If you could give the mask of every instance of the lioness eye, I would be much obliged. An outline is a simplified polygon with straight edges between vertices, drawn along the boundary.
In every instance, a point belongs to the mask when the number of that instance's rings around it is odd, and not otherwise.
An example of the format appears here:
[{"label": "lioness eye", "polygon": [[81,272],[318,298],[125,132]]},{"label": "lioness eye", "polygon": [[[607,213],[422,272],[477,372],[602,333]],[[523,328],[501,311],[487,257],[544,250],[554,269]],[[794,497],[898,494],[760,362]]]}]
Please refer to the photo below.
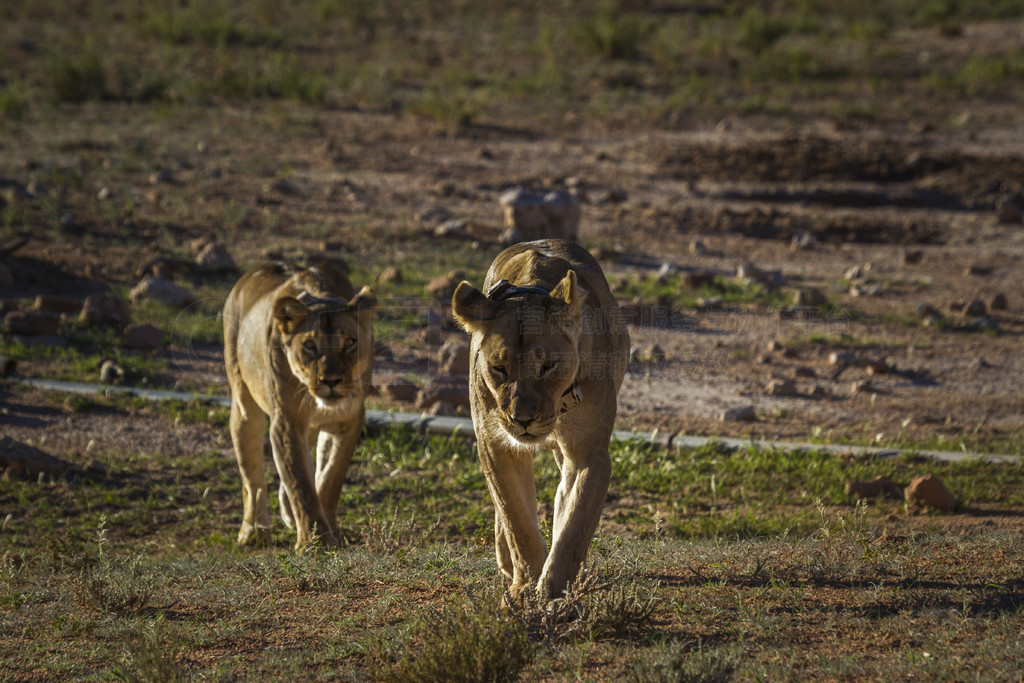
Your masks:
[{"label": "lioness eye", "polygon": [[303,345],[303,348],[306,353],[314,356],[318,353],[318,348],[315,342],[311,340],[307,340]]},{"label": "lioness eye", "polygon": [[342,344],[342,349],[347,351],[352,349],[356,346],[356,342],[354,339],[344,338]]},{"label": "lioness eye", "polygon": [[492,365],[491,370],[494,375],[499,378],[503,378],[507,375],[504,366],[498,365]]},{"label": "lioness eye", "polygon": [[555,368],[557,364],[555,361],[547,361],[542,364],[542,373],[547,374]]}]

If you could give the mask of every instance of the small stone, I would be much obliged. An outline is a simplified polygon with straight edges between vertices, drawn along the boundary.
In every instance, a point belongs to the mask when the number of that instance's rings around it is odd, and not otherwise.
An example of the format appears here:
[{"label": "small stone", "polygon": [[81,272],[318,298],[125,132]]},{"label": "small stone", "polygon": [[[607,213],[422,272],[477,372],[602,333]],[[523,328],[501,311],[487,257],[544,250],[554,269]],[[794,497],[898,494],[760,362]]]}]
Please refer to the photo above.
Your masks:
[{"label": "small stone", "polygon": [[383,385],[380,389],[382,396],[388,400],[398,402],[411,402],[415,400],[418,394],[419,390],[415,384],[409,380],[404,378],[397,378]]},{"label": "small stone", "polygon": [[35,337],[56,335],[61,320],[54,315],[40,314],[23,311],[14,311],[7,314],[3,319],[4,327],[9,334]]},{"label": "small stone", "polygon": [[104,201],[110,198],[112,194],[112,190],[107,186],[102,186],[97,193],[97,200]]},{"label": "small stone", "polygon": [[813,248],[816,245],[817,241],[813,234],[809,232],[802,232],[792,237],[790,244],[791,250],[805,250]]},{"label": "small stone", "polygon": [[999,331],[999,326],[995,319],[987,315],[982,315],[972,322],[971,328],[978,331],[997,332]]},{"label": "small stone", "polygon": [[151,185],[170,184],[174,182],[174,178],[170,172],[164,170],[152,173],[149,177],[149,181]]},{"label": "small stone", "polygon": [[444,342],[439,351],[438,358],[442,373],[448,375],[468,375],[470,363],[470,345],[465,339],[453,338]]},{"label": "small stone", "polygon": [[784,278],[780,270],[765,270],[751,263],[746,263],[741,265],[737,269],[737,276],[740,280],[759,283],[769,287],[774,287],[780,285],[784,282]]},{"label": "small stone", "polygon": [[656,273],[655,278],[659,283],[663,283],[666,279],[675,273],[677,269],[674,265],[668,262],[666,262],[661,265]]},{"label": "small stone", "polygon": [[967,317],[979,317],[985,315],[987,311],[986,304],[977,298],[966,303],[961,310],[962,314]]},{"label": "small stone", "polygon": [[130,308],[127,302],[109,291],[104,293],[89,295],[83,304],[79,317],[79,323],[86,325],[108,325],[123,327],[130,322]]},{"label": "small stone", "polygon": [[123,381],[125,374],[124,369],[113,360],[107,359],[101,363],[100,370],[100,382],[106,384],[114,384]]},{"label": "small stone", "polygon": [[397,266],[393,266],[386,269],[379,274],[377,280],[378,284],[386,285],[399,284],[403,283],[403,275],[401,270]]},{"label": "small stone", "polygon": [[665,363],[667,359],[665,351],[659,345],[655,344],[648,348],[645,354],[650,363],[657,364],[661,364]]},{"label": "small stone", "polygon": [[266,186],[266,191],[287,196],[296,196],[300,194],[300,192],[297,186],[285,179],[275,179]]},{"label": "small stone", "polygon": [[438,299],[450,300],[461,279],[455,279],[449,274],[433,278],[427,285],[426,289],[428,294]]},{"label": "small stone", "polygon": [[193,293],[186,289],[164,279],[151,276],[146,276],[136,287],[131,290],[130,295],[132,302],[137,303],[142,300],[149,299],[177,308],[183,308],[195,303],[197,299]]},{"label": "small stone", "polygon": [[848,280],[855,280],[860,279],[863,275],[863,268],[859,265],[855,265],[847,270],[844,274],[844,278]]},{"label": "small stone", "polygon": [[208,243],[196,257],[196,264],[201,270],[209,272],[223,272],[236,271],[237,267],[233,259],[224,245],[217,243]]},{"label": "small stone", "polygon": [[828,391],[820,385],[814,385],[811,389],[807,396],[811,399],[823,399],[828,397]]},{"label": "small stone", "polygon": [[436,225],[451,220],[453,216],[449,210],[440,206],[432,206],[420,211],[415,215],[415,219],[422,225]]},{"label": "small stone", "polygon": [[906,250],[902,252],[901,251],[900,260],[901,265],[913,265],[921,262],[923,258],[923,251],[919,250]]},{"label": "small stone", "polygon": [[505,229],[500,238],[502,242],[507,244],[546,238],[577,240],[581,210],[581,203],[578,196],[568,192],[558,191],[545,191],[539,192],[520,187],[505,191],[498,199],[503,212]]},{"label": "small stone", "polygon": [[956,499],[944,485],[939,478],[931,474],[926,474],[914,478],[904,491],[904,496],[907,503],[914,506],[931,507],[946,512],[953,511],[956,507]]},{"label": "small stone", "polygon": [[695,238],[690,241],[689,248],[689,254],[696,256],[704,256],[709,254],[709,250],[704,241],[698,238]]},{"label": "small stone", "polygon": [[437,237],[441,237],[463,239],[473,239],[469,231],[469,222],[465,219],[455,219],[446,222],[436,227],[433,234]]},{"label": "small stone", "polygon": [[1005,311],[1008,307],[1008,301],[1006,295],[1002,293],[999,293],[993,296],[989,304],[989,308],[994,311]]},{"label": "small stone", "polygon": [[875,479],[868,481],[858,481],[848,482],[845,487],[845,492],[847,496],[851,496],[858,500],[863,500],[873,498],[880,496],[897,499],[903,497],[903,491],[902,487],[883,475],[879,475]]},{"label": "small stone", "polygon": [[334,252],[342,250],[345,246],[342,242],[335,240],[326,240],[321,240],[320,246],[320,250],[324,252]]},{"label": "small stone", "polygon": [[754,406],[749,405],[727,409],[721,413],[720,418],[723,421],[756,421],[757,417],[756,410]]},{"label": "small stone", "polygon": [[421,389],[417,397],[416,407],[422,410],[428,409],[434,404],[441,401],[449,403],[456,407],[461,405],[469,408],[469,393],[468,382],[465,378],[449,377],[434,377]]},{"label": "small stone", "polygon": [[999,223],[1021,223],[1024,218],[1024,196],[1020,195],[1014,195],[1001,198],[997,203],[996,209]]},{"label": "small stone", "polygon": [[840,365],[844,366],[852,364],[858,360],[858,356],[854,352],[844,351],[832,351],[829,356],[828,361],[830,365]]},{"label": "small stone", "polygon": [[790,379],[777,378],[769,381],[765,388],[765,393],[771,396],[780,397],[792,397],[798,394],[796,383]]},{"label": "small stone", "polygon": [[80,300],[71,299],[48,295],[37,295],[33,309],[44,314],[54,315],[77,314],[82,308],[83,302]]},{"label": "small stone", "polygon": [[682,279],[682,287],[689,289],[697,289],[707,287],[711,287],[715,285],[715,274],[708,270],[698,270],[685,272]]},{"label": "small stone", "polygon": [[940,318],[942,317],[942,313],[929,304],[923,303],[919,303],[916,308],[917,315],[923,318],[926,317],[935,317]]},{"label": "small stone", "polygon": [[90,473],[102,475],[106,473],[107,469],[106,465],[97,459],[91,459],[83,466],[83,470]]},{"label": "small stone", "polygon": [[823,305],[827,303],[827,299],[821,291],[815,288],[807,288],[809,289],[797,290],[794,295],[794,306],[798,307],[815,308]]},{"label": "small stone", "polygon": [[133,324],[126,327],[125,332],[125,343],[128,348],[143,351],[152,351],[162,349],[163,345],[164,333],[160,328],[150,324]]},{"label": "small stone", "polygon": [[874,392],[874,386],[867,380],[859,380],[851,382],[850,391],[851,395],[855,395]]}]

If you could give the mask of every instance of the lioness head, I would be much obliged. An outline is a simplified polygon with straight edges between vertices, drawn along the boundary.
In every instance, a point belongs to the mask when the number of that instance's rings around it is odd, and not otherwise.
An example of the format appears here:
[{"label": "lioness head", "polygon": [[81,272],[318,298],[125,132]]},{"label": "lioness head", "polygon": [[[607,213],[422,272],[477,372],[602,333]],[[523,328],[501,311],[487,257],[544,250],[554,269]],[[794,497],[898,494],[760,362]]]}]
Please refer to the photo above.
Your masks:
[{"label": "lioness head", "polygon": [[576,273],[570,270],[547,295],[533,291],[494,299],[486,296],[467,282],[460,283],[453,296],[453,311],[460,325],[473,336],[471,382],[492,397],[497,409],[489,414],[514,443],[530,447],[540,445],[555,427],[563,397],[573,387],[580,361],[578,349],[582,326],[582,302],[586,294],[577,285]]},{"label": "lioness head", "polygon": [[350,300],[315,297],[305,293],[297,297],[283,296],[274,301],[273,311],[282,346],[292,373],[306,388],[319,405],[323,407],[346,398],[362,398],[364,389],[361,377],[372,361],[372,343],[371,320],[377,301],[367,286]]}]

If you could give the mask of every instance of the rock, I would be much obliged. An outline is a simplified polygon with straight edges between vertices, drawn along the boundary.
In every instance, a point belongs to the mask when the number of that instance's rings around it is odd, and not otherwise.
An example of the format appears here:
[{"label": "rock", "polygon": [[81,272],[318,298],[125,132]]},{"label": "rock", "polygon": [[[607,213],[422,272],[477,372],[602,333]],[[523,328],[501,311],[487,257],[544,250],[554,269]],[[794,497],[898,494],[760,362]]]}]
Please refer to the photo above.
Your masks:
[{"label": "rock", "polygon": [[125,372],[123,368],[114,361],[110,359],[106,359],[101,363],[100,370],[100,382],[106,384],[112,384],[122,382],[125,376]]},{"label": "rock", "polygon": [[183,308],[196,302],[196,297],[188,290],[162,278],[147,276],[130,292],[130,298],[134,304],[147,299],[159,302],[172,307]]},{"label": "rock", "polygon": [[655,280],[659,283],[663,283],[676,272],[677,268],[672,263],[664,262],[659,268],[655,275]]},{"label": "rock", "polygon": [[971,329],[980,331],[995,332],[999,332],[999,327],[997,321],[989,315],[983,315],[974,320],[971,325]]},{"label": "rock", "polygon": [[196,264],[201,270],[209,272],[229,272],[238,270],[236,264],[224,245],[217,243],[208,243],[196,257]]},{"label": "rock", "polygon": [[168,184],[172,184],[174,181],[174,177],[170,172],[161,170],[150,174],[149,181],[151,185]]},{"label": "rock", "polygon": [[956,499],[937,477],[931,474],[926,474],[914,478],[904,490],[904,497],[907,503],[913,506],[931,507],[946,512],[953,511],[956,507]]},{"label": "rock", "polygon": [[855,481],[847,483],[845,487],[845,492],[847,496],[851,496],[858,500],[874,498],[880,496],[897,499],[903,497],[903,488],[885,476],[881,475],[870,481]]},{"label": "rock", "polygon": [[25,311],[13,311],[4,316],[4,327],[8,334],[35,337],[56,335],[61,321],[57,316],[33,313]]},{"label": "rock", "polygon": [[662,364],[666,362],[667,358],[665,351],[659,345],[655,344],[648,348],[646,354],[645,354],[648,361],[654,364]]},{"label": "rock", "polygon": [[467,378],[449,377],[433,377],[420,391],[417,397],[416,405],[419,410],[426,410],[438,402],[446,402],[456,407],[461,406],[469,407],[469,390]]},{"label": "rock", "polygon": [[149,324],[132,324],[125,328],[125,343],[128,348],[145,351],[150,351],[162,349],[164,334],[160,328]]},{"label": "rock", "polygon": [[434,225],[448,221],[452,218],[451,212],[445,208],[440,206],[433,206],[422,210],[415,215],[415,219],[420,223],[424,225]]},{"label": "rock", "polygon": [[802,232],[792,237],[790,244],[791,250],[804,250],[813,248],[817,242],[813,234],[809,232]]},{"label": "rock", "polygon": [[89,295],[83,304],[79,317],[80,324],[87,325],[107,325],[123,327],[130,322],[130,309],[128,303],[113,293],[105,292],[105,293]]},{"label": "rock", "polygon": [[724,299],[721,297],[699,297],[696,302],[696,307],[701,310],[709,311],[722,309],[724,306]]},{"label": "rock", "polygon": [[982,301],[978,299],[974,299],[964,304],[961,310],[962,314],[967,317],[979,317],[986,314],[987,310],[986,304]]},{"label": "rock", "polygon": [[817,379],[817,375],[816,371],[812,368],[807,366],[797,366],[793,371],[794,376],[802,378]]},{"label": "rock", "polygon": [[795,307],[814,308],[827,304],[827,299],[821,291],[815,288],[800,289],[795,292],[793,301]]},{"label": "rock", "polygon": [[771,396],[780,397],[792,397],[798,395],[797,386],[792,379],[777,378],[769,381],[765,388],[765,393]]},{"label": "rock", "polygon": [[765,270],[751,263],[746,263],[740,265],[737,269],[737,276],[740,280],[759,283],[769,287],[775,287],[783,283],[784,279],[780,270]]},{"label": "rock", "polygon": [[0,356],[0,378],[6,378],[15,375],[17,363],[15,359],[4,356]]},{"label": "rock", "polygon": [[445,401],[439,401],[430,406],[426,413],[432,416],[455,416],[458,412],[457,406],[454,405]]},{"label": "rock", "polygon": [[859,265],[855,265],[847,270],[844,274],[844,278],[848,280],[855,280],[860,279],[863,275],[863,268]]},{"label": "rock", "polygon": [[871,393],[875,390],[872,384],[867,380],[859,380],[857,381],[853,381],[850,386],[850,391],[851,395],[856,395],[866,393]]},{"label": "rock", "polygon": [[320,241],[320,250],[324,252],[335,252],[341,250],[346,247],[344,243],[336,240],[329,240],[325,239]]},{"label": "rock", "polygon": [[275,180],[267,184],[265,190],[269,193],[274,193],[287,196],[299,196],[301,193],[297,186],[285,179],[275,179]]},{"label": "rock", "polygon": [[56,315],[77,314],[82,308],[83,302],[79,300],[65,298],[47,295],[37,295],[34,305],[34,310],[44,314]]},{"label": "rock", "polygon": [[858,356],[853,352],[845,351],[847,352],[836,351],[832,351],[829,356],[828,361],[830,365],[840,365],[844,366],[852,364],[858,360]]},{"label": "rock", "polygon": [[710,252],[704,241],[698,238],[694,238],[690,240],[689,249],[689,254],[696,256],[704,256],[709,254]]},{"label": "rock", "polygon": [[995,294],[990,301],[989,306],[990,310],[997,311],[1005,311],[1008,307],[1008,301],[1006,295],[1002,293]]},{"label": "rock", "polygon": [[404,378],[397,378],[380,387],[381,395],[388,400],[398,402],[411,402],[415,400],[418,394],[419,390],[415,384],[409,380]]},{"label": "rock", "polygon": [[453,338],[444,342],[439,351],[438,357],[442,373],[448,375],[463,375],[468,376],[470,361],[470,344],[465,339]]},{"label": "rock", "polygon": [[814,385],[811,389],[807,395],[809,399],[823,399],[828,397],[828,391],[820,385]]},{"label": "rock", "polygon": [[450,274],[434,277],[427,285],[426,289],[428,294],[435,298],[450,301],[453,294],[462,278],[456,279]]},{"label": "rock", "polygon": [[715,285],[715,274],[708,270],[697,270],[684,273],[682,280],[683,287],[690,289],[697,289],[705,287],[711,287]]},{"label": "rock", "polygon": [[925,303],[921,303],[916,307],[916,311],[919,316],[923,318],[927,317],[942,318],[943,314],[932,306]]},{"label": "rock", "polygon": [[997,203],[996,208],[998,219],[1000,223],[1021,223],[1024,218],[1024,196],[1018,194],[1001,198]]},{"label": "rock", "polygon": [[993,268],[987,265],[974,263],[968,266],[964,269],[964,276],[977,276],[984,277],[992,274]]},{"label": "rock", "polygon": [[0,436],[0,468],[6,468],[8,473],[19,474],[41,473],[53,476],[58,476],[66,472],[76,470],[75,466],[51,455],[33,446],[15,440],[6,436]]},{"label": "rock", "polygon": [[393,266],[386,269],[379,274],[377,280],[378,284],[388,285],[393,284],[401,284],[403,281],[403,276],[402,271],[397,267]]},{"label": "rock", "polygon": [[473,239],[469,231],[469,222],[465,219],[455,219],[446,222],[436,227],[433,232],[434,236],[441,237],[463,239]]},{"label": "rock", "polygon": [[506,244],[548,238],[577,240],[581,209],[579,196],[561,191],[538,192],[519,187],[503,193],[498,199],[503,211],[505,229],[501,236],[501,241]]},{"label": "rock", "polygon": [[919,250],[904,250],[900,256],[900,261],[901,265],[912,265],[920,263],[923,258],[923,251]]},{"label": "rock", "polygon": [[753,405],[744,406],[727,409],[721,413],[720,418],[723,421],[757,421],[756,409]]}]

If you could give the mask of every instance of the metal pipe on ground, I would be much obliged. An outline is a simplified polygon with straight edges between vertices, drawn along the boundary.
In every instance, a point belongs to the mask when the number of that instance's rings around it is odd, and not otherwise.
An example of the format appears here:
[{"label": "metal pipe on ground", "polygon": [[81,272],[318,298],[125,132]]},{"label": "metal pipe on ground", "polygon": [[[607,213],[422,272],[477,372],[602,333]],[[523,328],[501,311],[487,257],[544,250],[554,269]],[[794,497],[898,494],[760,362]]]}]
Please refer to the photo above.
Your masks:
[{"label": "metal pipe on ground", "polygon": [[[827,451],[836,455],[868,455],[879,458],[890,458],[912,455],[938,461],[953,462],[976,460],[993,463],[1018,463],[1022,461],[1021,456],[929,450],[906,449],[717,437],[688,436],[663,432],[637,432],[617,430],[613,434],[614,441],[639,442],[670,449],[692,449],[714,443],[735,450],[751,448],[767,449]],[[41,389],[71,393],[104,395],[115,394],[136,396],[155,401],[170,400],[195,401],[230,407],[230,398],[199,395],[187,392],[20,377],[11,377],[7,380]],[[473,434],[472,421],[468,418],[369,410],[366,414],[366,426],[371,429],[402,428],[428,434],[469,436]]]}]

